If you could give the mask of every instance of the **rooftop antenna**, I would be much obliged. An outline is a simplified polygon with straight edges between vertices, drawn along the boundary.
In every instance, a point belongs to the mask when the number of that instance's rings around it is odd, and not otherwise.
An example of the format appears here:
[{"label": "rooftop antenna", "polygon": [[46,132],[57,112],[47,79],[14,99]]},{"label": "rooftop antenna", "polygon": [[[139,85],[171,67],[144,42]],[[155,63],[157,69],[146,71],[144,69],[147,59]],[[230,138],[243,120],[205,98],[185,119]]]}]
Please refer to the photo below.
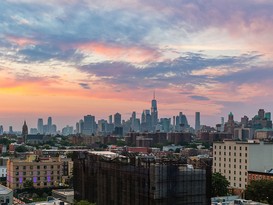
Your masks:
[{"label": "rooftop antenna", "polygon": [[154,89],[153,96],[154,101],[155,99],[155,91]]}]

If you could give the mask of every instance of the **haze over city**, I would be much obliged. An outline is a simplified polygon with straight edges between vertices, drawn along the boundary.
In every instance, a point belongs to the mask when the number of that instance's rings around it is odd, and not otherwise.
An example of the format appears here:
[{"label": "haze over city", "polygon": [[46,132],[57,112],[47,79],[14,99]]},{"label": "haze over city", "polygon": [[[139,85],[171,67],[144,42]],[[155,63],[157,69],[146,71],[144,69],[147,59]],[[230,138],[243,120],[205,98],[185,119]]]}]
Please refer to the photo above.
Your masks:
[{"label": "haze over city", "polygon": [[244,115],[254,116],[260,107],[272,113],[273,96],[272,91],[272,75],[273,40],[272,17],[273,2],[269,0],[236,0],[225,1],[213,0],[205,1],[171,0],[167,1],[139,0],[125,1],[49,0],[45,1],[27,0],[5,0],[0,2],[0,122],[6,129],[11,124],[15,130],[20,130],[25,119],[31,127],[37,126],[37,119],[52,116],[55,123],[61,127],[67,124],[73,125],[86,114],[96,115],[96,119],[107,119],[108,115],[118,112],[127,120],[134,110],[139,118],[143,109],[150,109],[150,103],[155,90],[158,103],[159,117],[171,117],[181,112],[187,115],[190,124],[194,126],[194,115],[198,110],[201,114],[201,123],[212,125],[220,122],[220,117],[226,117],[231,110],[234,114],[235,121]]}]

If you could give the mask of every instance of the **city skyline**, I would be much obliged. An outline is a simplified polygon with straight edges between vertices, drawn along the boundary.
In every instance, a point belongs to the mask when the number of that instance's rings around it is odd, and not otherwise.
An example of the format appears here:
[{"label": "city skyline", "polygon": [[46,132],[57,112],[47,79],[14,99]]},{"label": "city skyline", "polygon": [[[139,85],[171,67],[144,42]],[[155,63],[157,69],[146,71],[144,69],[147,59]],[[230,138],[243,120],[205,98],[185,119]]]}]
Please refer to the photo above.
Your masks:
[{"label": "city skyline", "polygon": [[4,125],[5,131],[10,124],[19,131],[25,119],[31,128],[36,125],[38,117],[45,120],[51,115],[56,124],[62,127],[74,124],[86,114],[96,115],[96,119],[108,119],[108,115],[118,112],[127,120],[134,110],[139,118],[143,109],[151,109],[150,102],[155,89],[159,113],[159,118],[166,117],[170,118],[180,112],[186,114],[192,127],[194,124],[195,111],[201,113],[201,124],[215,125],[231,111],[238,120],[245,115],[253,116],[260,107],[272,112],[273,97],[272,86],[273,29],[270,22],[273,17],[273,2],[267,0],[215,1],[159,1],[148,0],[118,1],[54,0],[49,0],[45,2],[32,0],[6,0],[0,2],[0,125]]}]

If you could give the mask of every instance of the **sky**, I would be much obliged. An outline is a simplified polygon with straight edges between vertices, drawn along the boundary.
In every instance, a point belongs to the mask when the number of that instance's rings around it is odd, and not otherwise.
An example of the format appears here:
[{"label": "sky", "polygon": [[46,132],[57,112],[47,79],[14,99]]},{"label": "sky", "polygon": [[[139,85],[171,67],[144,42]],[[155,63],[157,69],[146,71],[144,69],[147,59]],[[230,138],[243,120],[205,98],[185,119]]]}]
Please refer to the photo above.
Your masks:
[{"label": "sky", "polygon": [[229,112],[233,112],[236,121],[245,115],[253,117],[260,107],[272,113],[273,95],[273,0],[170,0],[166,1],[144,0],[50,0],[43,1],[31,0],[0,0],[0,123],[7,131],[9,124],[19,131],[25,119],[30,127],[36,127],[38,118],[46,119],[50,115],[59,128],[68,124],[73,125],[87,114],[95,115],[97,119],[107,119],[110,114],[121,113],[123,119],[128,119],[133,111],[137,111],[137,117],[145,109],[150,109],[154,90],[158,104],[159,117],[171,117],[181,112],[185,113],[191,125],[194,126],[194,115],[196,111],[201,112],[201,124],[214,125],[220,122],[220,117],[227,117]]}]

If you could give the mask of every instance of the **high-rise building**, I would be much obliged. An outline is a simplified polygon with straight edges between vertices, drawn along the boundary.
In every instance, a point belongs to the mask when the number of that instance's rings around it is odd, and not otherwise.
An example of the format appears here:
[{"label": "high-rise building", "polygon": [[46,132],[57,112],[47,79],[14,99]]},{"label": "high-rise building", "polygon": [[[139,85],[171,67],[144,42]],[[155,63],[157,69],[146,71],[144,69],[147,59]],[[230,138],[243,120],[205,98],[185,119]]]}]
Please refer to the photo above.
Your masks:
[{"label": "high-rise building", "polygon": [[13,127],[11,126],[9,126],[9,134],[14,134],[13,129]]},{"label": "high-rise building", "polygon": [[113,118],[111,114],[109,117],[109,124],[112,124],[113,122],[112,118]]},{"label": "high-rise building", "polygon": [[47,133],[49,134],[53,134],[53,128],[52,121],[52,117],[48,117],[47,129]]},{"label": "high-rise building", "polygon": [[28,127],[26,123],[26,122],[25,120],[22,128],[22,136],[24,136],[28,135]]},{"label": "high-rise building", "polygon": [[266,112],[265,114],[265,118],[269,121],[271,121],[271,112]]},{"label": "high-rise building", "polygon": [[83,133],[84,125],[84,121],[81,119],[79,122],[79,133],[82,134]]},{"label": "high-rise building", "polygon": [[116,127],[120,127],[121,125],[121,114],[120,113],[116,113],[114,116],[114,126]]},{"label": "high-rise building", "polygon": [[43,134],[44,133],[43,126],[44,128],[43,120],[44,119],[40,118],[38,120],[37,126],[38,132],[39,134]]},{"label": "high-rise building", "polygon": [[89,115],[85,116],[84,117],[84,123],[83,134],[88,135],[90,135],[95,134],[96,130],[95,128],[96,128],[95,116]]},{"label": "high-rise building", "polygon": [[76,134],[79,134],[80,132],[80,125],[78,121],[76,124]]},{"label": "high-rise building", "polygon": [[151,102],[151,125],[154,132],[155,130],[155,126],[157,125],[158,121],[158,113],[157,106],[157,102],[155,98],[155,91],[154,93],[153,100]]},{"label": "high-rise building", "polygon": [[200,129],[200,112],[196,112],[195,115],[195,132],[199,131]]},{"label": "high-rise building", "polygon": [[25,120],[22,128],[22,132],[23,142],[26,143],[26,139],[28,134],[28,127],[26,123],[26,122]]},{"label": "high-rise building", "polygon": [[258,116],[260,119],[264,119],[265,115],[265,113],[264,109],[259,109],[258,112]]},{"label": "high-rise building", "polygon": [[3,135],[4,132],[3,127],[4,126],[0,125],[0,135]]},{"label": "high-rise building", "polygon": [[189,128],[189,126],[186,115],[185,115],[181,112],[180,111],[178,116],[176,116],[176,129],[174,130],[178,131],[182,131],[187,128]]}]

